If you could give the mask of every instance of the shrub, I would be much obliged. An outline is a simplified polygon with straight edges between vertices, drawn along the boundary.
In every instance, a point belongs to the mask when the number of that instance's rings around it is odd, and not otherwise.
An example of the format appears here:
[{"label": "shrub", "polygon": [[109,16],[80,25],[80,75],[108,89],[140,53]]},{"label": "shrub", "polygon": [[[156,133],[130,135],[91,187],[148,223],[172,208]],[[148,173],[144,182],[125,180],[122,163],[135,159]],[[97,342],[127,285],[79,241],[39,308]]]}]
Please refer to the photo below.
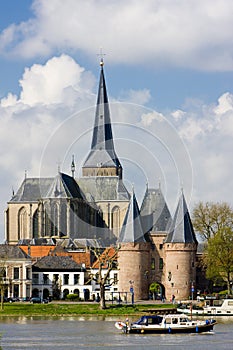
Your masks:
[{"label": "shrub", "polygon": [[71,300],[69,301],[79,300],[79,298],[78,294],[67,294],[66,297],[66,299]]},{"label": "shrub", "polygon": [[224,296],[228,294],[228,290],[224,290],[222,292],[221,290],[218,294],[221,296]]}]

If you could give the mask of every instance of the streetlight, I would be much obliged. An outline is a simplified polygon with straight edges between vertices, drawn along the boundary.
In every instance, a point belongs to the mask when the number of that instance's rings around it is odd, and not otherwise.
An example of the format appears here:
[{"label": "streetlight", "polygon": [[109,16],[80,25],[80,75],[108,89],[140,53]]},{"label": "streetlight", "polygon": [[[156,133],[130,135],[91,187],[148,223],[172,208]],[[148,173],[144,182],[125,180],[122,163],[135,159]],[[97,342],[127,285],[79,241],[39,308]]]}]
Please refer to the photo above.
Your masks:
[{"label": "streetlight", "polygon": [[191,298],[193,302],[193,295],[195,290],[194,285],[194,281],[191,281]]},{"label": "streetlight", "polygon": [[134,281],[132,280],[129,281],[130,285],[130,289],[131,297],[131,302],[133,306],[134,303],[134,288],[133,287]]}]

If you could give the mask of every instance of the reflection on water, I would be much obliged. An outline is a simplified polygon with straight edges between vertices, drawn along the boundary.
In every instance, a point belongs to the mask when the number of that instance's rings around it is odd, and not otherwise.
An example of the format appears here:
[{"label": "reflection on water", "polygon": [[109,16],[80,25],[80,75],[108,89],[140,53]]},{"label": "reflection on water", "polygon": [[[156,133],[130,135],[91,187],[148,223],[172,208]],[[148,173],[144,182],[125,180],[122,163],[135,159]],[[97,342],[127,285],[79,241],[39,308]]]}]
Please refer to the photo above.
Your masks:
[{"label": "reflection on water", "polygon": [[140,350],[144,349],[149,350],[162,347],[163,350],[177,350],[184,349],[195,350],[199,347],[206,350],[220,349],[223,350],[232,350],[232,343],[233,319],[218,319],[218,323],[213,334],[162,335],[124,335],[113,326],[118,317],[110,317],[100,316],[86,317],[82,316],[80,317],[1,317],[0,322],[1,344],[0,349],[6,350],[21,349],[30,349],[37,350],[44,349],[48,350],[73,349],[107,349],[112,350],[129,349]]}]

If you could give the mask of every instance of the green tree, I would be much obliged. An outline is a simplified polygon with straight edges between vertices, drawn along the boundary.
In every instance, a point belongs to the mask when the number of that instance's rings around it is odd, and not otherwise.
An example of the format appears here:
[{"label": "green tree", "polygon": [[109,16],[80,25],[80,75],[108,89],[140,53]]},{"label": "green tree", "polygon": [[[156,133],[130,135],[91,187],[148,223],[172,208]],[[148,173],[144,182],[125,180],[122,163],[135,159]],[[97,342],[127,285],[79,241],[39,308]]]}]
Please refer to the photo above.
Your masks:
[{"label": "green tree", "polygon": [[155,298],[158,293],[160,293],[161,289],[160,285],[158,284],[160,283],[154,282],[150,284],[149,291],[153,294],[154,298]]},{"label": "green tree", "polygon": [[203,239],[208,241],[212,237],[216,235],[219,230],[226,228],[233,229],[233,211],[231,207],[226,203],[216,203],[208,202],[204,203],[200,201],[195,207],[192,214],[192,221],[195,231],[198,232]]},{"label": "green tree", "polygon": [[231,294],[231,284],[233,277],[233,231],[230,227],[225,227],[220,229],[216,234],[209,239],[204,252],[203,260],[206,266],[206,277],[214,281],[215,282],[221,280],[227,283],[228,293]]}]

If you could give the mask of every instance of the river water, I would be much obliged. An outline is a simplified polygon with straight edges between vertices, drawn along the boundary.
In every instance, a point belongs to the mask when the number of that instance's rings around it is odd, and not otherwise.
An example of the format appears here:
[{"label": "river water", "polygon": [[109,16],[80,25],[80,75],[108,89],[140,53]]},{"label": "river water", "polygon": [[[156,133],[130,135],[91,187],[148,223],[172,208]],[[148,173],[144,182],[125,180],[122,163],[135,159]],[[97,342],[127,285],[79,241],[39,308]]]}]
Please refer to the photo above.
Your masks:
[{"label": "river water", "polygon": [[156,335],[124,335],[113,326],[117,318],[103,317],[61,317],[57,318],[33,317],[2,317],[0,320],[0,349],[5,350],[25,349],[28,350],[47,350],[96,349],[121,350],[119,349],[150,350],[154,349],[171,350],[178,350],[182,349],[195,350],[199,349],[204,350],[233,350],[233,318],[223,319],[218,318],[218,323],[214,329],[214,333],[210,334]]}]

